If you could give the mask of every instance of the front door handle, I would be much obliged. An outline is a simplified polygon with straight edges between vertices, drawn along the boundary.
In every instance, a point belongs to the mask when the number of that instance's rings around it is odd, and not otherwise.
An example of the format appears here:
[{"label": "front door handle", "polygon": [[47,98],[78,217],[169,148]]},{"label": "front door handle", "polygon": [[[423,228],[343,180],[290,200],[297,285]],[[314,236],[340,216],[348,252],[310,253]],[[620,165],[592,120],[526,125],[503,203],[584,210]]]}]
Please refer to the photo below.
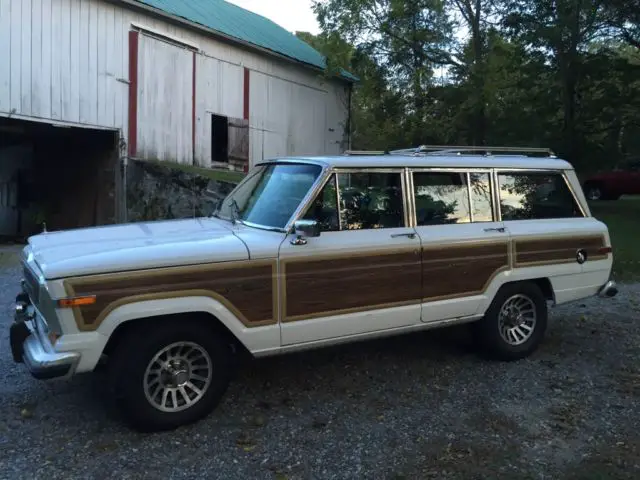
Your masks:
[{"label": "front door handle", "polygon": [[416,233],[412,232],[407,232],[405,233],[392,234],[390,238],[407,237],[411,239],[414,239],[416,235]]},{"label": "front door handle", "polygon": [[485,228],[484,231],[487,232],[495,232],[504,233],[506,229],[504,228],[506,227],[499,227],[497,228]]}]

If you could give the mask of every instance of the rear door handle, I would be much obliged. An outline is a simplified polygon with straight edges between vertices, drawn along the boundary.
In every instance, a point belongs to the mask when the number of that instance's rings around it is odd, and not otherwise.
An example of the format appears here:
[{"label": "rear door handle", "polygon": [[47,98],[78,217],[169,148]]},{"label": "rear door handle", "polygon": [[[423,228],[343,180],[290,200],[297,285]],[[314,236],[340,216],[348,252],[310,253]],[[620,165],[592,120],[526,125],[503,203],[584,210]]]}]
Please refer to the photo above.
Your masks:
[{"label": "rear door handle", "polygon": [[392,234],[391,237],[392,238],[407,237],[411,239],[414,239],[416,235],[416,233],[412,232],[408,232],[404,233]]},{"label": "rear door handle", "polygon": [[504,228],[506,227],[499,227],[497,228],[485,228],[484,231],[487,232],[495,232],[504,233],[506,229]]}]

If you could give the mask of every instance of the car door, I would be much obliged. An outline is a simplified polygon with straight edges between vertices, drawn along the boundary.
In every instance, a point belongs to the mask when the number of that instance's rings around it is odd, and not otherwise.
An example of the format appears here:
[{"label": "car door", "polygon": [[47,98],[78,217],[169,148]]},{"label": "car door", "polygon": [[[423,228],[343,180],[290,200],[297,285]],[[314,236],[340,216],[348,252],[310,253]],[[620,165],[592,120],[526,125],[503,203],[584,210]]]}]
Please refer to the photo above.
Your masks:
[{"label": "car door", "polygon": [[318,221],[322,231],[318,237],[299,238],[294,234],[289,234],[282,244],[279,253],[280,311],[282,345],[288,345],[318,341],[403,327],[420,323],[421,266],[420,241],[414,229],[409,226],[404,172],[401,168],[380,170],[344,170],[333,172],[317,197],[303,215],[303,219]]},{"label": "car door", "polygon": [[432,169],[416,170],[411,171],[410,180],[414,201],[415,228],[420,237],[422,245],[423,283],[422,292],[422,322],[433,322],[475,315],[492,295],[490,287],[497,275],[509,269],[509,236],[502,222],[498,221],[494,204],[490,169],[469,171],[453,169],[444,170]]}]

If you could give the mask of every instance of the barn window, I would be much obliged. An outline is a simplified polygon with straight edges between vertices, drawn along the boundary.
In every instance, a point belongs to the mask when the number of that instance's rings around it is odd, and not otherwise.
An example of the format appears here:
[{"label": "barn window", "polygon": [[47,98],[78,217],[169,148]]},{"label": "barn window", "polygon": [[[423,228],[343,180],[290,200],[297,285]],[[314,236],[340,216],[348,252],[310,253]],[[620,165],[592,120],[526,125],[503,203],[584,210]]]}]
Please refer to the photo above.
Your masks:
[{"label": "barn window", "polygon": [[212,116],[211,129],[211,142],[212,162],[219,163],[229,163],[229,125],[228,118],[224,116],[213,114]]},{"label": "barn window", "polygon": [[215,114],[211,114],[211,158],[212,164],[223,164],[230,165],[233,169],[245,170],[248,165],[249,159],[249,125],[248,120],[236,118],[231,118],[221,115]]}]

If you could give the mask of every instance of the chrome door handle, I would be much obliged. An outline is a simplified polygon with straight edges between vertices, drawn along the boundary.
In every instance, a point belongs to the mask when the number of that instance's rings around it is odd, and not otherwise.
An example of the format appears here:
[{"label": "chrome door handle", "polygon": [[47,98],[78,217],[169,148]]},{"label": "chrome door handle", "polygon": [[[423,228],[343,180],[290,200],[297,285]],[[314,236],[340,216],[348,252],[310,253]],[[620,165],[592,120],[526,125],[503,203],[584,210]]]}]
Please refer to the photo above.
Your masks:
[{"label": "chrome door handle", "polygon": [[505,232],[505,228],[504,227],[500,227],[498,228],[485,228],[484,231],[487,232],[496,232],[503,233]]},{"label": "chrome door handle", "polygon": [[405,233],[392,234],[390,238],[407,237],[411,239],[414,239],[416,235],[416,233],[409,232]]}]

